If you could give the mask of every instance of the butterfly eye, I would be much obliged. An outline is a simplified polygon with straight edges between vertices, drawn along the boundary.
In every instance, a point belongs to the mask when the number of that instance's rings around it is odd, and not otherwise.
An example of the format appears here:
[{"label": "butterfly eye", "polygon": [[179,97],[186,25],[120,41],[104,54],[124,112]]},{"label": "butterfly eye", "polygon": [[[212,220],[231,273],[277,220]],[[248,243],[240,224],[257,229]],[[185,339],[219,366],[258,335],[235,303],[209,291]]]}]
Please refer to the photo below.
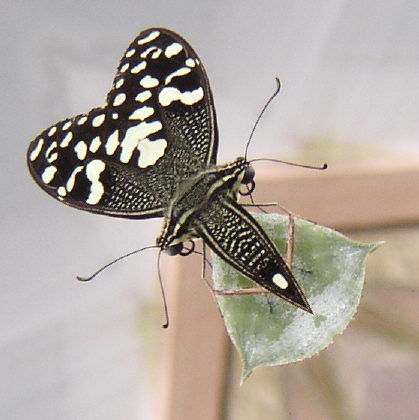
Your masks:
[{"label": "butterfly eye", "polygon": [[252,183],[255,175],[255,171],[253,167],[251,166],[247,166],[244,171],[244,175],[242,180],[241,183],[244,184],[248,184]]},{"label": "butterfly eye", "polygon": [[165,248],[165,251],[168,255],[173,256],[181,254],[182,256],[182,252],[184,247],[183,242],[182,242],[177,243],[177,244],[169,246]]},{"label": "butterfly eye", "polygon": [[183,242],[180,242],[174,245],[171,245],[165,248],[165,251],[168,255],[173,256],[177,255],[186,256],[190,255],[195,249],[195,243],[191,240],[189,240],[190,244],[191,244],[189,248],[185,247]]},{"label": "butterfly eye", "polygon": [[255,188],[255,184],[254,180],[255,172],[254,168],[251,166],[247,166],[244,171],[244,173],[243,177],[241,181],[241,184],[246,186],[247,190],[244,191],[240,190],[240,195],[245,196],[252,194]]}]

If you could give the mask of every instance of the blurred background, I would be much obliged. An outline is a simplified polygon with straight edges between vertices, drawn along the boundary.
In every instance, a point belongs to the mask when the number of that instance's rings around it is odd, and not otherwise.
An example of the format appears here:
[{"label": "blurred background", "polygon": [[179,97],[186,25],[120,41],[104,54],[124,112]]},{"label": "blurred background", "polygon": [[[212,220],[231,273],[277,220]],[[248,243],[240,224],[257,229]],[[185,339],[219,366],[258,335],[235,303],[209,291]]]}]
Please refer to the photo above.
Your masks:
[{"label": "blurred background", "polygon": [[[412,0],[385,2],[367,0],[275,1],[271,0],[209,2],[198,0],[166,1],[124,0],[116,1],[3,0],[0,19],[1,71],[1,152],[0,351],[0,419],[156,419],[159,398],[155,367],[149,361],[151,355],[158,366],[163,309],[157,280],[157,251],[147,251],[113,266],[90,283],[76,282],[75,275],[88,275],[122,254],[154,243],[161,227],[161,220],[129,221],[97,216],[71,209],[49,198],[31,180],[24,161],[28,143],[45,128],[60,120],[103,104],[123,52],[141,29],[163,25],[180,33],[192,44],[206,68],[215,98],[220,134],[219,163],[243,154],[247,138],[263,104],[275,89],[275,76],[281,77],[282,91],[262,119],[252,143],[248,157],[304,158],[304,163],[320,164],[383,157],[412,160],[419,153],[419,2]],[[409,386],[419,392],[419,375]]]}]

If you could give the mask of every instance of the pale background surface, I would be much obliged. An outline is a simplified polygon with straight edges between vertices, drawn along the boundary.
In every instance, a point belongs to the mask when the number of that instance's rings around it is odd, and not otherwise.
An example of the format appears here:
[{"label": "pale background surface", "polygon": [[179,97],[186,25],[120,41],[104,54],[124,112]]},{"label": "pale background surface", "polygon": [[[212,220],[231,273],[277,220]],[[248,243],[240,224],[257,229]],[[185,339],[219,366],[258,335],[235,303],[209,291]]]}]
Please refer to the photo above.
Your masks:
[{"label": "pale background surface", "polygon": [[[263,156],[285,158],[306,140],[332,136],[336,141],[417,153],[419,134],[419,2],[412,0],[395,2],[357,1],[273,1],[245,2],[241,0],[217,2],[191,1],[30,1],[3,1],[0,22],[2,112],[0,118],[2,155],[1,176],[0,386],[0,419],[153,419],[155,411],[142,350],[145,339],[138,332],[140,310],[159,292],[156,277],[156,253],[151,251],[115,266],[93,282],[86,284],[76,282],[73,276],[88,274],[105,263],[131,250],[153,244],[160,228],[160,221],[125,221],[91,215],[61,205],[48,197],[31,181],[25,166],[25,152],[29,141],[46,127],[65,117],[84,112],[103,103],[122,53],[139,31],[151,26],[165,26],[182,34],[195,48],[205,65],[211,81],[217,107],[220,135],[219,162],[228,161],[243,153],[246,140],[261,107],[274,88],[274,76],[280,76],[283,88],[279,97],[264,117],[250,150],[250,157]],[[162,319],[157,319],[155,324],[158,329]]]}]

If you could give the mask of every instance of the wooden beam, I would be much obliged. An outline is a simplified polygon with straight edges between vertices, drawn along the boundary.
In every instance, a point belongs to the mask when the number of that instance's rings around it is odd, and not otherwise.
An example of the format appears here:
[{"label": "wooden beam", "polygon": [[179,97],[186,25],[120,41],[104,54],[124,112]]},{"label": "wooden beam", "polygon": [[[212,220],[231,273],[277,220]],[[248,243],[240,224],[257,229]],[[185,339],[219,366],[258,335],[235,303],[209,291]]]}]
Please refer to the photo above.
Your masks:
[{"label": "wooden beam", "polygon": [[261,168],[256,168],[256,189],[254,197],[257,202],[275,201],[295,214],[323,225],[343,230],[370,228],[393,225],[414,223],[419,221],[419,162],[404,161],[391,162],[366,162],[358,164],[342,165],[332,165],[325,171],[310,170],[269,163],[261,165]]}]

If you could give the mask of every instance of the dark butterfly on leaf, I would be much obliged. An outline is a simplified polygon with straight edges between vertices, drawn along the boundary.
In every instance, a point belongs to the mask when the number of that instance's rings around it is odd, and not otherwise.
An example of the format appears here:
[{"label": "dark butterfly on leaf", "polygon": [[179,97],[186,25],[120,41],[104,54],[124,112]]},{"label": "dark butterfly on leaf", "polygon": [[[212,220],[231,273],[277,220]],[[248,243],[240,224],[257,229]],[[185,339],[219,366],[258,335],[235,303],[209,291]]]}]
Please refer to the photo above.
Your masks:
[{"label": "dark butterfly on leaf", "polygon": [[156,241],[159,248],[173,255],[184,253],[183,242],[199,237],[219,256],[243,274],[269,291],[308,312],[312,312],[309,304],[291,271],[272,242],[257,222],[237,201],[240,185],[253,183],[254,170],[244,157],[225,165],[216,165],[218,134],[213,98],[205,70],[194,50],[181,36],[167,29],[153,28],[141,32],[128,48],[122,58],[105,106],[59,122],[44,131],[30,143],[27,154],[27,163],[32,177],[47,193],[65,204],[87,211],[116,217],[139,218],[164,217],[163,231]]}]

